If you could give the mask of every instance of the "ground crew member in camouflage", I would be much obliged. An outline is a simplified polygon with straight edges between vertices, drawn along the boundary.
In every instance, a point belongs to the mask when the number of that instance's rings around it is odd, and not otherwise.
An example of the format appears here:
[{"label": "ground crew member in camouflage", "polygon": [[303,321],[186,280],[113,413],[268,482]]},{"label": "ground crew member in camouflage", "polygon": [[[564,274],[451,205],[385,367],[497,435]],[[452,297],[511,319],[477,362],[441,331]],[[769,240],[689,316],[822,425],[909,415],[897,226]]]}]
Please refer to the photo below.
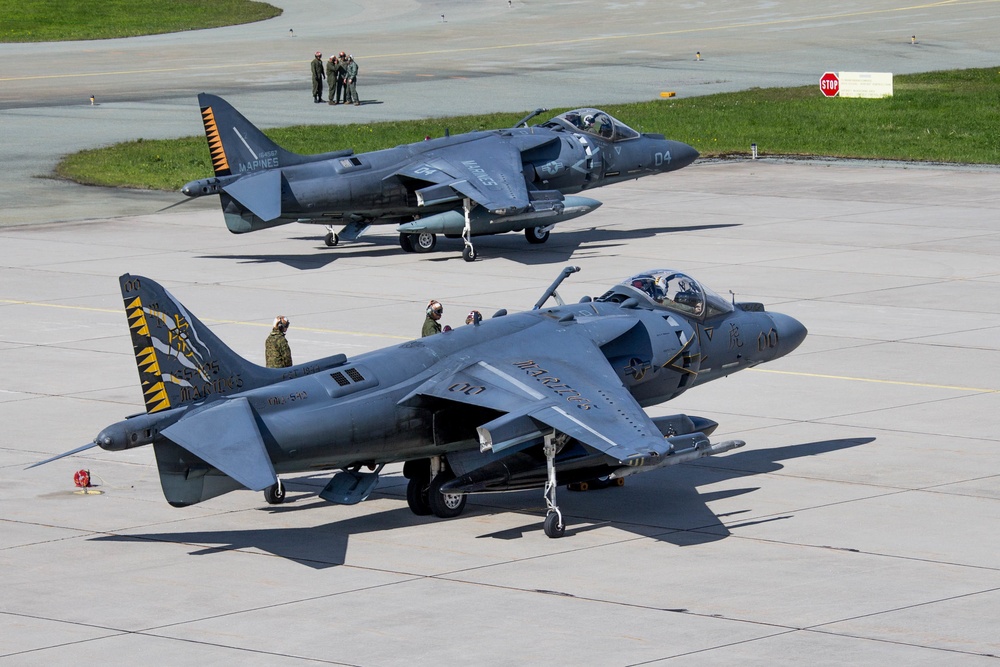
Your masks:
[{"label": "ground crew member in camouflage", "polygon": [[424,337],[442,332],[442,327],[439,321],[443,313],[443,305],[435,300],[431,300],[426,309],[426,315],[422,330],[422,337]]},{"label": "ground crew member in camouflage", "polygon": [[324,64],[322,61],[322,53],[317,51],[311,64],[312,82],[312,88],[314,103],[322,102],[322,84],[325,76],[324,69]]},{"label": "ground crew member in camouflage", "polygon": [[333,105],[337,104],[336,97],[336,93],[337,81],[339,77],[340,68],[337,57],[332,55],[326,65],[325,72],[328,88],[328,104]]},{"label": "ground crew member in camouflage", "polygon": [[292,366],[292,358],[289,344],[286,339],[285,335],[290,323],[284,316],[279,315],[275,318],[272,330],[265,342],[265,350],[266,366],[269,368],[282,368]]}]

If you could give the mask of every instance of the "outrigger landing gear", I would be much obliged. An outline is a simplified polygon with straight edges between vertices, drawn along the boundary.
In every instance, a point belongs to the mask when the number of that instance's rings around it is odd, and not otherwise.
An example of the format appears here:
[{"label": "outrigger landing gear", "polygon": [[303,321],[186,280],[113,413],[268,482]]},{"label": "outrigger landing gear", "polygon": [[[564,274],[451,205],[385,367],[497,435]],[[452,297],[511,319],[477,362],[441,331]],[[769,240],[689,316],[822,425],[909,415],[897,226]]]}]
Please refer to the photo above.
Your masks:
[{"label": "outrigger landing gear", "polygon": [[334,247],[338,245],[339,241],[339,236],[335,233],[332,225],[327,227],[328,232],[324,239],[325,244],[329,247]]},{"label": "outrigger landing gear", "polygon": [[276,483],[264,490],[265,499],[268,504],[275,505],[283,503],[286,496],[285,490],[279,477],[276,482]]},{"label": "outrigger landing gear", "polygon": [[472,203],[470,198],[463,199],[464,225],[462,233],[462,239],[464,243],[463,254],[463,259],[468,262],[473,262],[477,258],[477,254],[471,241],[471,220],[470,215],[472,208]]},{"label": "outrigger landing gear", "polygon": [[556,473],[554,463],[554,459],[557,452],[556,438],[555,433],[550,433],[544,436],[543,451],[546,460],[547,480],[545,484],[544,493],[547,509],[547,513],[544,522],[544,533],[551,538],[562,537],[565,531],[565,525],[560,511],[556,503]]}]

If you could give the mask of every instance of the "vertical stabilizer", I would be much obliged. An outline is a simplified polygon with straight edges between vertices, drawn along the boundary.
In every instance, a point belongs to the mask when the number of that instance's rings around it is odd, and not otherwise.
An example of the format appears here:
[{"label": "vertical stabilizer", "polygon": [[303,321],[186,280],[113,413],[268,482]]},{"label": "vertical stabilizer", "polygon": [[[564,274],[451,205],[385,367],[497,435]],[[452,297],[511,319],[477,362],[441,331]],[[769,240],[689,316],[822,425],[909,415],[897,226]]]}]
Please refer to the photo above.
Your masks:
[{"label": "vertical stabilizer", "polygon": [[125,274],[119,280],[147,413],[153,413],[183,405],[217,398],[276,381],[282,374],[279,369],[267,369],[248,362],[230,349],[166,290],[150,278]]},{"label": "vertical stabilizer", "polygon": [[198,96],[202,118],[215,176],[219,177],[237,174],[249,174],[301,163],[308,160],[296,154],[281,148],[227,102],[218,96],[203,93]]}]

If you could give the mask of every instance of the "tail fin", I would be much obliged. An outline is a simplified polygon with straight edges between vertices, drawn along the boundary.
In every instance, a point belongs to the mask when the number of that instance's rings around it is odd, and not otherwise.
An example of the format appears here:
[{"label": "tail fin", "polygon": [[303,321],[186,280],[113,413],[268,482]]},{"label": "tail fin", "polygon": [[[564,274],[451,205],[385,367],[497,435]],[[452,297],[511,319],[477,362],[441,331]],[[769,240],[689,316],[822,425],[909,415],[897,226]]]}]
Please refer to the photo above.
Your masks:
[{"label": "tail fin", "polygon": [[265,368],[245,360],[226,345],[167,291],[152,279],[126,274],[119,278],[147,413],[152,413],[273,383],[283,376],[282,370]]},{"label": "tail fin", "polygon": [[282,218],[283,193],[288,187],[281,168],[307,163],[346,157],[354,153],[350,149],[313,155],[300,155],[281,148],[222,98],[201,92],[198,99],[215,175],[215,179],[204,179],[188,183],[181,191],[190,196],[201,196],[207,194],[219,194],[227,227],[232,233],[244,233],[288,223],[300,217],[296,214]]},{"label": "tail fin", "polygon": [[217,177],[256,172],[306,162],[307,158],[283,149],[270,139],[227,102],[218,96],[202,93],[198,98],[214,171]]}]

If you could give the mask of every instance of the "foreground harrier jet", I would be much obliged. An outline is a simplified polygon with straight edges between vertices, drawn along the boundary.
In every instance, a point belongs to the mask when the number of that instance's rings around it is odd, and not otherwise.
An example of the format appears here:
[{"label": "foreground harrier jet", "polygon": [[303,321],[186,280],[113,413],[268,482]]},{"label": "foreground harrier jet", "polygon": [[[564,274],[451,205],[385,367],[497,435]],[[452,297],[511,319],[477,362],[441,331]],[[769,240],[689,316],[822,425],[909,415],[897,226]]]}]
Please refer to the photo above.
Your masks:
[{"label": "foreground harrier jet", "polygon": [[[125,274],[120,282],[147,412],[106,427],[91,443],[52,460],[96,446],[114,451],[152,444],[165,498],[175,506],[189,505],[241,488],[264,491],[268,503],[280,503],[285,495],[278,474],[337,470],[319,496],[334,503],[351,504],[364,500],[375,487],[384,464],[404,462],[408,504],[415,514],[454,517],[463,511],[468,494],[534,488],[543,489],[548,509],[543,528],[550,537],[562,536],[565,524],[555,498],[557,485],[613,480],[741,447],[742,441],[709,442],[717,423],[705,418],[680,414],[651,419],[642,408],[667,401],[693,387],[788,354],[806,338],[806,328],[792,317],[766,311],[760,303],[729,303],[685,273],[658,269],[633,275],[596,298],[565,305],[555,291],[562,280],[577,269],[568,266],[531,310],[509,314],[502,310],[488,320],[350,358],[340,354],[283,369],[264,368],[243,360],[153,279]],[[559,305],[543,307],[553,294]]]}]

